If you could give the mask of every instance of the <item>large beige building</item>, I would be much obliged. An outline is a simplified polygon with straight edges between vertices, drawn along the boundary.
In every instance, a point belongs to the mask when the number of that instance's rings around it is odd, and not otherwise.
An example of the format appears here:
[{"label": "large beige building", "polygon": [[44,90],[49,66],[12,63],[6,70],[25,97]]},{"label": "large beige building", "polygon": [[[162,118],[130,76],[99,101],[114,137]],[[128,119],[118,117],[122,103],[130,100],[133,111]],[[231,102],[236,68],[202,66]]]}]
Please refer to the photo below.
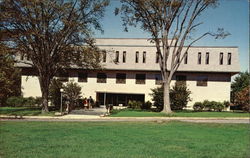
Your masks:
[{"label": "large beige building", "polygon": [[[82,88],[82,96],[87,97],[91,96],[102,105],[105,104],[121,105],[126,106],[129,100],[151,101],[150,93],[152,93],[151,89],[160,86],[161,75],[155,46],[146,39],[107,39],[96,39],[96,45],[101,49],[106,50],[102,59],[102,63],[105,69],[101,71],[89,71],[82,69],[70,69],[64,76],[65,81],[75,80]],[[186,57],[182,62],[177,72],[174,76],[171,84],[174,84],[177,80],[185,81],[187,86],[192,93],[191,96],[192,101],[188,102],[188,108],[192,108],[193,103],[199,101],[207,100],[220,101],[230,101],[230,89],[231,77],[240,71],[237,47],[211,46],[196,46],[191,47]],[[27,73],[29,68],[24,65],[20,64],[18,65],[23,68],[22,83],[22,89],[24,97],[33,96],[41,96],[39,84],[37,77]]]}]

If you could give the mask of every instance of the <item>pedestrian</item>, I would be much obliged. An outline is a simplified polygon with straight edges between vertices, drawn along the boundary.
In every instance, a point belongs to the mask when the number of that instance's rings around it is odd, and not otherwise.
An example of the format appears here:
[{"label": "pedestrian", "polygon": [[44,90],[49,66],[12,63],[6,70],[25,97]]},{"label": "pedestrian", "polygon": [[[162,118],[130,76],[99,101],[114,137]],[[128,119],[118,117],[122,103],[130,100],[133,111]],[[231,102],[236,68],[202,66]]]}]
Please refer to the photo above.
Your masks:
[{"label": "pedestrian", "polygon": [[93,107],[94,101],[92,97],[90,96],[88,100],[89,108],[90,109],[94,108]]},{"label": "pedestrian", "polygon": [[85,111],[88,107],[88,104],[86,96],[83,100],[84,109]]}]

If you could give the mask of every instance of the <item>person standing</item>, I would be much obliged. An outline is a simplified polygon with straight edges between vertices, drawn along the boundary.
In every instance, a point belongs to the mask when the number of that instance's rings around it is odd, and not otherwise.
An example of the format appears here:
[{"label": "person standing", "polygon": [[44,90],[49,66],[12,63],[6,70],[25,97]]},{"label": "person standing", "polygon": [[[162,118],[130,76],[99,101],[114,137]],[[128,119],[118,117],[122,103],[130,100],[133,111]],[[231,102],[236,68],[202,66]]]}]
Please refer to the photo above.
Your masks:
[{"label": "person standing", "polygon": [[84,109],[85,111],[88,107],[88,104],[86,96],[83,100]]},{"label": "person standing", "polygon": [[90,109],[94,108],[93,107],[94,101],[92,97],[90,96],[88,100],[89,108]]}]

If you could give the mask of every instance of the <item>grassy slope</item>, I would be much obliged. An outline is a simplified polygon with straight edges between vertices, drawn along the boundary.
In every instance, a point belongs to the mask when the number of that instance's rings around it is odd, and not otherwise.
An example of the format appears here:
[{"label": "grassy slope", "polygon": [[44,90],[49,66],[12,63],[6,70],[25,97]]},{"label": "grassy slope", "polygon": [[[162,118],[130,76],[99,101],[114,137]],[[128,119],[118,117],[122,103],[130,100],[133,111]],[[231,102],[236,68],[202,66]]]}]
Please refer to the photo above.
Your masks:
[{"label": "grassy slope", "polygon": [[161,158],[172,157],[176,158],[191,157],[218,158],[222,157],[233,158],[244,158],[249,154],[247,149],[249,145],[249,126],[244,124],[197,124],[176,122],[162,123],[131,123],[121,122],[117,123],[113,122],[100,123],[62,122],[0,122],[0,157],[5,158],[10,158],[20,157],[31,158],[35,157],[39,158],[56,157],[64,158],[89,157],[93,158],[97,157],[108,158],[112,157],[121,158]]},{"label": "grassy slope", "polygon": [[134,110],[124,109],[126,110],[116,111],[113,115],[112,113],[111,117],[164,117],[168,116],[175,117],[248,117],[250,116],[249,113],[235,112],[199,112],[185,111],[175,112],[172,114],[167,115],[163,113],[157,112],[142,111],[138,110]]},{"label": "grassy slope", "polygon": [[48,113],[42,114],[41,112],[41,108],[37,107],[0,107],[0,114],[5,115],[13,115],[30,116],[52,116],[54,115],[54,111],[52,111]]}]

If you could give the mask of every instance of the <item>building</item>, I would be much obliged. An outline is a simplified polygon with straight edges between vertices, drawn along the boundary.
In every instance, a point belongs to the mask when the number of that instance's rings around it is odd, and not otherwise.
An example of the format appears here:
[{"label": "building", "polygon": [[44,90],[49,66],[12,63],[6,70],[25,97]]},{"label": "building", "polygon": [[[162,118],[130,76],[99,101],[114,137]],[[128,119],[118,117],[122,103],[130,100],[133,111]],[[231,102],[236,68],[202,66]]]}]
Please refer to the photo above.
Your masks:
[{"label": "building", "polygon": [[[161,78],[159,65],[155,46],[146,39],[108,39],[104,38],[95,40],[98,47],[104,50],[102,58],[102,63],[105,68],[103,71],[89,71],[81,69],[70,69],[63,77],[64,81],[74,80],[76,83],[77,81],[82,88],[82,96],[87,97],[91,96],[102,105],[106,104],[121,105],[126,106],[129,100],[150,101],[151,99],[150,93],[152,92],[151,89],[161,85]],[[230,101],[230,91],[231,77],[240,71],[238,56],[238,47],[218,46],[193,46],[190,49],[186,57],[182,62],[177,72],[173,77],[172,86],[177,81],[185,81],[187,86],[192,93],[191,96],[192,100],[188,104],[188,108],[192,108],[194,102],[206,100],[205,99],[213,101]],[[22,80],[23,93],[24,97],[33,96],[41,96],[39,84],[37,77],[31,74],[28,67],[22,64],[17,65],[23,69]]]}]

